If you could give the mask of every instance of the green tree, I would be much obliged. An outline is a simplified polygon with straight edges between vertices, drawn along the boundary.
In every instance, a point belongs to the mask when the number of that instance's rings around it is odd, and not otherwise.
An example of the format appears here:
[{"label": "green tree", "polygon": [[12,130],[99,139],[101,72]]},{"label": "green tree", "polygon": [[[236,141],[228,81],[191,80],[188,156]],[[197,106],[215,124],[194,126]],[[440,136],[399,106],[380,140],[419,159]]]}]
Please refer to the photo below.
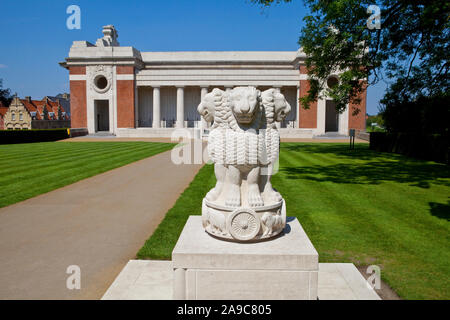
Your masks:
[{"label": "green tree", "polygon": [[366,127],[370,127],[373,123],[376,123],[377,125],[382,127],[384,123],[383,120],[382,115],[380,112],[379,114],[373,115],[369,115],[366,120]]},{"label": "green tree", "polygon": [[0,100],[3,104],[5,106],[9,106],[13,98],[11,94],[10,89],[6,88],[7,89],[3,89],[3,79],[0,79]]},{"label": "green tree", "polygon": [[[369,85],[374,84],[386,76],[390,83],[382,102],[386,107],[416,101],[421,97],[441,97],[449,94],[449,76],[448,78],[450,43],[450,2],[443,0],[401,0],[397,1],[381,0],[303,0],[309,10],[309,14],[304,18],[305,26],[301,31],[299,43],[307,57],[305,61],[311,81],[311,87],[306,96],[301,98],[302,107],[308,108],[311,102],[326,94],[333,98],[339,111],[344,110],[348,102],[359,103],[358,95],[366,84],[362,79],[370,79]],[[377,5],[380,10],[380,28],[369,28],[368,19],[372,12],[367,12],[369,5]],[[342,72],[338,84],[329,89],[326,85],[326,80],[338,71]],[[274,3],[291,2],[291,0],[253,0],[254,3],[269,6]]]}]

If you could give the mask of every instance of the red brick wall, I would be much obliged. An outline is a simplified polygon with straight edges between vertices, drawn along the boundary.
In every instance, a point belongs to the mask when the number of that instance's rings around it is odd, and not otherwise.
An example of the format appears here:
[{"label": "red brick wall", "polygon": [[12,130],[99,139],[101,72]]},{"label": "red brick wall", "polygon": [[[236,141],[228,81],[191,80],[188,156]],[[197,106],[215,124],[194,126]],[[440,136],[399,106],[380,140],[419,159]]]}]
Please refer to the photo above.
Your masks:
[{"label": "red brick wall", "polygon": [[74,75],[82,75],[86,74],[86,67],[84,66],[73,66],[69,68],[69,74]]},{"label": "red brick wall", "polygon": [[[299,128],[317,128],[317,101],[310,104],[310,109],[304,109],[299,102],[299,108],[298,112],[299,116]],[[308,80],[300,80],[300,88],[299,97],[306,96],[309,89],[310,89],[310,85]],[[300,65],[299,70],[300,74],[307,74],[307,69],[305,65]]]},{"label": "red brick wall", "polygon": [[87,108],[86,85],[86,80],[70,80],[70,92],[71,114],[71,128],[87,128]]},{"label": "red brick wall", "polygon": [[134,80],[117,80],[117,124],[118,128],[134,128],[135,125],[134,112],[135,95]]},{"label": "red brick wall", "polygon": [[[363,88],[365,89],[360,93],[359,97],[362,101],[358,104],[354,104],[350,103],[349,106],[349,129],[354,129],[365,130],[366,126],[366,122],[365,118],[366,112],[367,85]],[[359,111],[356,110],[359,109]]]},{"label": "red brick wall", "polygon": [[[313,102],[312,104],[311,102],[309,109],[304,109],[299,103],[299,127],[302,128],[316,128],[317,126],[317,102]],[[300,97],[307,95],[307,93],[310,87],[309,81],[307,80],[300,80]]]},{"label": "red brick wall", "polygon": [[[86,80],[71,80],[70,83],[71,117],[71,128],[87,128],[87,108],[86,85]],[[73,66],[69,68],[69,75],[86,75],[86,66]]]},{"label": "red brick wall", "polygon": [[307,69],[305,65],[300,65],[299,71],[300,69],[300,74],[307,74]]},{"label": "red brick wall", "polygon": [[4,120],[2,116],[0,114],[0,130],[4,130]]},{"label": "red brick wall", "polygon": [[117,66],[116,69],[117,74],[134,74],[134,67],[132,66]]}]

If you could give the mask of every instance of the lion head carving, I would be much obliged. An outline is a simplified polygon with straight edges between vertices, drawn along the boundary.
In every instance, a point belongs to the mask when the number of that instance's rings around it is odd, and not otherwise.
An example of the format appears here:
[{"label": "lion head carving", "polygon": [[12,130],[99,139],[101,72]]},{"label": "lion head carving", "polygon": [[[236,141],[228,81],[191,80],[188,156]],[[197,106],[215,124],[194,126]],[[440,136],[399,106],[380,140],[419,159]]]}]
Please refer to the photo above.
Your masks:
[{"label": "lion head carving", "polygon": [[284,120],[289,112],[291,111],[291,107],[285,98],[283,94],[282,94],[276,89],[272,89],[264,90],[261,94],[261,103],[264,107],[267,124],[270,125],[276,122],[280,122]]},{"label": "lion head carving", "polygon": [[275,122],[284,120],[291,108],[284,96],[277,89],[271,89],[261,92],[254,87],[237,87],[228,92],[216,88],[204,96],[197,109],[204,119],[209,122],[214,121],[209,134],[208,143],[209,156],[216,163],[229,165],[240,164],[255,165],[259,163],[266,165],[277,159],[280,137]]},{"label": "lion head carving", "polygon": [[274,107],[275,121],[280,122],[284,120],[289,112],[291,111],[291,107],[290,105],[285,98],[284,95],[277,91],[274,95]]},{"label": "lion head carving", "polygon": [[236,120],[239,124],[243,124],[247,125],[252,123],[255,119],[256,115],[259,110],[260,91],[253,87],[236,87],[229,93],[229,97],[231,110]]},{"label": "lion head carving", "polygon": [[232,116],[231,110],[228,106],[228,97],[225,91],[215,88],[211,92],[206,94],[197,108],[197,110],[201,115],[207,122],[214,122],[213,126],[211,130],[218,127],[229,127],[230,123],[230,119]]},{"label": "lion head carving", "polygon": [[212,92],[206,94],[197,108],[198,113],[208,122],[212,122],[214,119],[216,107],[215,100],[216,100],[214,95]]}]

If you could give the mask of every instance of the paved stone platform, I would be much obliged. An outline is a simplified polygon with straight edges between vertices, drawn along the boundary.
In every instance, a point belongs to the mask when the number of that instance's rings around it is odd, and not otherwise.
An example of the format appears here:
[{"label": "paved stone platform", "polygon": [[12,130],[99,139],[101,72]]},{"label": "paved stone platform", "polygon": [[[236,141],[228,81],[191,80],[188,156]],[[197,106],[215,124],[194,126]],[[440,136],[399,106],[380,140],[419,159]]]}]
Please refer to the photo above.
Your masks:
[{"label": "paved stone platform", "polygon": [[[173,291],[173,273],[171,261],[139,260],[130,260],[110,287],[103,296],[101,300],[168,300],[172,299]],[[320,300],[380,300],[380,298],[374,290],[368,287],[366,281],[357,269],[354,264],[348,263],[319,263],[318,290],[318,295]]]}]

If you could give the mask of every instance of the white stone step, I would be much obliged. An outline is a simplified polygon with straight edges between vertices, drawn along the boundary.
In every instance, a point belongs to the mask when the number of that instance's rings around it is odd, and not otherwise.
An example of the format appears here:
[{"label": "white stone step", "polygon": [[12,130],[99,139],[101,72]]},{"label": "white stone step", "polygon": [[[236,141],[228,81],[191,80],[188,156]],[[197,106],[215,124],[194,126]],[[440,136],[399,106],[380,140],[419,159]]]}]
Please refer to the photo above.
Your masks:
[{"label": "white stone step", "polygon": [[[171,261],[143,260],[130,260],[101,299],[104,300],[171,300],[173,293],[173,270]],[[319,263],[318,290],[318,295],[320,300],[381,300],[378,295],[367,283],[354,264],[348,263]]]}]

